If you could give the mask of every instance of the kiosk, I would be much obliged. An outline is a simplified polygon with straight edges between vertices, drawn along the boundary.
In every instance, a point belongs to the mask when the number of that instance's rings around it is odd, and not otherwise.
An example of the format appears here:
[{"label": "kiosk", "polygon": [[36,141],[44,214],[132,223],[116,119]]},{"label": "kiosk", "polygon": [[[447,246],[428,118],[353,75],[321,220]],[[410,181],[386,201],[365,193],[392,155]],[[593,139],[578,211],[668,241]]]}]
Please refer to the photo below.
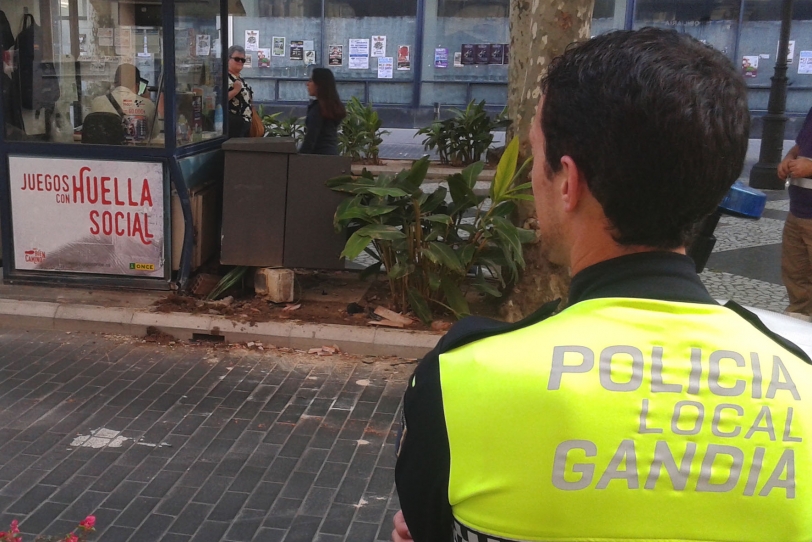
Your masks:
[{"label": "kiosk", "polygon": [[166,1],[94,0],[23,0],[3,7],[15,37],[2,43],[4,65],[0,141],[0,213],[4,281],[31,282],[160,289],[185,288],[195,258],[200,259],[203,224],[218,224],[218,217],[193,217],[193,208],[219,210],[219,204],[193,205],[195,194],[219,194],[222,182],[225,97],[227,0]]}]

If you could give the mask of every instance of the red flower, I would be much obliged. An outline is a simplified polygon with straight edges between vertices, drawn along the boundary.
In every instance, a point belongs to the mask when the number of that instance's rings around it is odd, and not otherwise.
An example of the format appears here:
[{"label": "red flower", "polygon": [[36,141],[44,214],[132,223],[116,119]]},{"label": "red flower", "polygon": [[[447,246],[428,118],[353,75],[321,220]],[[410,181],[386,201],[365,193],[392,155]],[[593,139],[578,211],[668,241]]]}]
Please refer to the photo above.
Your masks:
[{"label": "red flower", "polygon": [[95,516],[89,515],[83,521],[79,523],[79,527],[87,531],[93,530],[96,520]]},{"label": "red flower", "polygon": [[64,542],[79,542],[79,538],[77,536],[72,533],[70,534],[69,534],[65,537]]},{"label": "red flower", "polygon": [[11,523],[10,528],[10,534],[14,535],[19,533],[20,531],[18,527],[18,520],[14,519]]}]

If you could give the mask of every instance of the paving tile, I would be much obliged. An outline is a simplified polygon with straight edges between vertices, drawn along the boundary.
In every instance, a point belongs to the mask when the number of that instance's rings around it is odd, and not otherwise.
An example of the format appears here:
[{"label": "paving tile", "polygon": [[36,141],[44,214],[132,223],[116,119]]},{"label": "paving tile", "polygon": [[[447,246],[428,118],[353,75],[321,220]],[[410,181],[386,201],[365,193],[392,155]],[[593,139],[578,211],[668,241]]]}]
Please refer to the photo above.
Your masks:
[{"label": "paving tile", "polygon": [[184,534],[193,535],[209,515],[213,506],[200,503],[189,503],[178,516],[168,529],[170,532]]},{"label": "paving tile", "polygon": [[230,523],[226,522],[206,521],[201,524],[201,525],[197,533],[191,539],[192,542],[218,542],[222,540],[226,531],[230,527]]},{"label": "paving tile", "polygon": [[136,497],[116,520],[116,524],[121,526],[137,528],[152,511],[158,503],[160,499],[147,497]]},{"label": "paving tile", "polygon": [[225,492],[207,519],[213,521],[230,521],[234,519],[239,512],[248,497],[248,494],[231,492]]}]

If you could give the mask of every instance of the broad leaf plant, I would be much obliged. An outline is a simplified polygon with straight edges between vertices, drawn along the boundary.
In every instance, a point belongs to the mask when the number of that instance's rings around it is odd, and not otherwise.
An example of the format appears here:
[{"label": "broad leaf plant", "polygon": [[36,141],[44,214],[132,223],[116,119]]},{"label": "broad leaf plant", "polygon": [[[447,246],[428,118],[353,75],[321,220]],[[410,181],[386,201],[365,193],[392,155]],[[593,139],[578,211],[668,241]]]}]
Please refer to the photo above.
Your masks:
[{"label": "broad leaf plant", "polygon": [[499,297],[507,282],[517,279],[518,271],[525,266],[521,244],[535,240],[535,232],[517,227],[509,220],[518,200],[533,200],[528,191],[530,183],[516,183],[525,176],[531,158],[518,168],[518,140],[514,138],[508,146],[498,165],[488,196],[474,193],[475,184],[484,167],[483,162],[477,162],[450,176],[433,193],[421,190],[429,167],[428,156],[416,161],[411,168],[393,176],[383,174],[375,177],[365,170],[360,177],[344,176],[327,181],[331,189],[349,194],[336,211],[334,223],[338,231],[352,232],[341,255],[351,260],[365,251],[377,261],[362,272],[362,278],[386,271],[394,305],[401,310],[412,310],[423,322],[430,322],[435,311],[449,310],[458,318],[471,313],[465,296],[471,288],[483,294]]}]

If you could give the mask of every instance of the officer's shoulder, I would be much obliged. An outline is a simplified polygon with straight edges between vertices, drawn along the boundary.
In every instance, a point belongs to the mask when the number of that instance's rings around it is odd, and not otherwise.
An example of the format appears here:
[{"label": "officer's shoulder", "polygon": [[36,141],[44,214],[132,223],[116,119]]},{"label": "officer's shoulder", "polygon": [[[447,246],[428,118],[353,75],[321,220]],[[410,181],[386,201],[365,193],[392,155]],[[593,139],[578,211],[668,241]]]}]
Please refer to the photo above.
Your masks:
[{"label": "officer's shoulder", "polygon": [[453,325],[446,334],[439,342],[436,349],[438,353],[446,352],[485,338],[506,333],[532,325],[548,318],[553,315],[560,305],[560,298],[544,305],[529,316],[515,323],[509,323],[478,316],[471,316],[464,318]]}]

